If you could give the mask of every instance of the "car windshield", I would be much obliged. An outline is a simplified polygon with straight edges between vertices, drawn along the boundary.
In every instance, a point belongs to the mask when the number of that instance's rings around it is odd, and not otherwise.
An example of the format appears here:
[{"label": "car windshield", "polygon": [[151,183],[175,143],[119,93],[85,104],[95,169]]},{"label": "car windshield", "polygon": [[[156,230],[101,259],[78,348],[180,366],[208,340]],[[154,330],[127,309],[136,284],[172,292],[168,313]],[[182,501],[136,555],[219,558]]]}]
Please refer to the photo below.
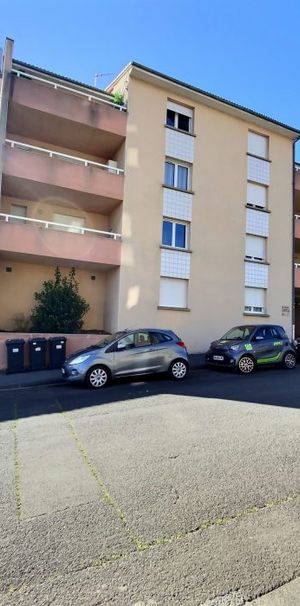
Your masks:
[{"label": "car windshield", "polygon": [[101,348],[103,348],[109,345],[115,341],[117,339],[126,334],[126,332],[124,331],[120,331],[111,335],[100,341],[96,344],[96,347]]},{"label": "car windshield", "polygon": [[221,340],[242,340],[246,339],[250,336],[254,329],[254,327],[252,326],[238,326],[240,327],[235,327],[230,330],[223,336]]}]

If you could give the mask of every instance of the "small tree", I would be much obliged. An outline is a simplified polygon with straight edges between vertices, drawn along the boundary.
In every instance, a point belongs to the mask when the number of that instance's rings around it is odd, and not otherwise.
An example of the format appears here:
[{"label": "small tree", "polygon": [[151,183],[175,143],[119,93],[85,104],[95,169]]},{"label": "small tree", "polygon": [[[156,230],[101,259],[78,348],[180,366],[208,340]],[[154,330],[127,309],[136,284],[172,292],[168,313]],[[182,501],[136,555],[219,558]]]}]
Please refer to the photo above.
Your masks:
[{"label": "small tree", "polygon": [[80,295],[78,291],[78,283],[75,277],[75,268],[70,269],[68,276],[63,277],[59,268],[56,266],[54,280],[44,281],[41,292],[35,292],[34,297],[37,302],[31,313],[32,330],[36,332],[57,332],[74,333],[79,331],[83,324],[83,317],[91,307]]}]

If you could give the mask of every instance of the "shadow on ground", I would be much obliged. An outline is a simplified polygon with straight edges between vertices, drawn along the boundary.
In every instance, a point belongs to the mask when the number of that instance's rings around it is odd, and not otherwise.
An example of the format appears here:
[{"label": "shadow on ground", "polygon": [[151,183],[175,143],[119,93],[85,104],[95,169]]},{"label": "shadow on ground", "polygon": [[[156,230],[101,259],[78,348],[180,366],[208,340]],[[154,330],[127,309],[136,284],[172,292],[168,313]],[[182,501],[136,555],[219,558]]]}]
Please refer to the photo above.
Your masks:
[{"label": "shadow on ground", "polygon": [[64,384],[49,386],[38,386],[0,392],[0,422],[10,421],[15,419],[54,413],[58,411],[57,400],[61,403],[65,411],[69,411],[99,405],[121,403],[130,400],[163,394],[210,398],[214,398],[230,401],[250,402],[267,405],[300,408],[300,365],[292,371],[278,368],[260,370],[249,376],[243,376],[235,373],[222,370],[199,369],[191,371],[185,381],[179,383],[170,380],[165,376],[151,376],[115,381],[102,390],[89,390],[85,386]]}]

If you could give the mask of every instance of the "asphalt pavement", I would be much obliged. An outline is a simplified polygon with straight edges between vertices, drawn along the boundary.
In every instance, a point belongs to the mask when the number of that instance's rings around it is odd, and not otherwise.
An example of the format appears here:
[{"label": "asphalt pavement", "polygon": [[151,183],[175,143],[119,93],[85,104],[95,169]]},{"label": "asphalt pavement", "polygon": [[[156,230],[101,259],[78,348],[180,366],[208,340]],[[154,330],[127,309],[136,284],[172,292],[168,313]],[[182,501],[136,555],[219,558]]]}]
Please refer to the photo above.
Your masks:
[{"label": "asphalt pavement", "polygon": [[[300,502],[300,400],[299,396],[300,366],[293,371],[264,369],[250,376],[212,370],[194,369],[185,382],[175,383],[161,376],[116,382],[101,391],[90,391],[84,387],[61,384],[28,386],[24,388],[3,389],[0,394],[0,591],[0,605],[92,606],[108,604],[142,606],[169,605],[242,606],[300,576],[300,547],[299,524]],[[277,602],[288,606],[294,602]]]}]

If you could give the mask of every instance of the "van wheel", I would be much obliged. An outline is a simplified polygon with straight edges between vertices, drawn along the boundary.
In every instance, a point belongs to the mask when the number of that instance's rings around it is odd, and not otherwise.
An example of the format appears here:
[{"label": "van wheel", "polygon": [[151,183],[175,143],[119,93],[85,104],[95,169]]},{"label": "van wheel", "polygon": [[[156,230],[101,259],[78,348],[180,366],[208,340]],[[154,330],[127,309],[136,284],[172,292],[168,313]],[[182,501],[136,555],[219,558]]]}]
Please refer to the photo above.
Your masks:
[{"label": "van wheel", "polygon": [[89,387],[94,389],[98,389],[103,387],[108,383],[110,376],[109,378],[109,373],[107,369],[103,366],[95,366],[89,370],[86,376],[86,382]]},{"label": "van wheel", "polygon": [[296,357],[293,352],[287,352],[284,356],[283,360],[283,364],[286,369],[291,369],[295,368],[296,364]]},{"label": "van wheel", "polygon": [[186,362],[183,360],[178,359],[172,362],[171,366],[170,364],[169,372],[172,378],[176,380],[181,380],[185,378],[188,370],[188,366]]},{"label": "van wheel", "polygon": [[249,374],[253,372],[255,368],[255,364],[253,358],[249,356],[246,355],[241,357],[238,363],[238,370],[243,374]]}]

